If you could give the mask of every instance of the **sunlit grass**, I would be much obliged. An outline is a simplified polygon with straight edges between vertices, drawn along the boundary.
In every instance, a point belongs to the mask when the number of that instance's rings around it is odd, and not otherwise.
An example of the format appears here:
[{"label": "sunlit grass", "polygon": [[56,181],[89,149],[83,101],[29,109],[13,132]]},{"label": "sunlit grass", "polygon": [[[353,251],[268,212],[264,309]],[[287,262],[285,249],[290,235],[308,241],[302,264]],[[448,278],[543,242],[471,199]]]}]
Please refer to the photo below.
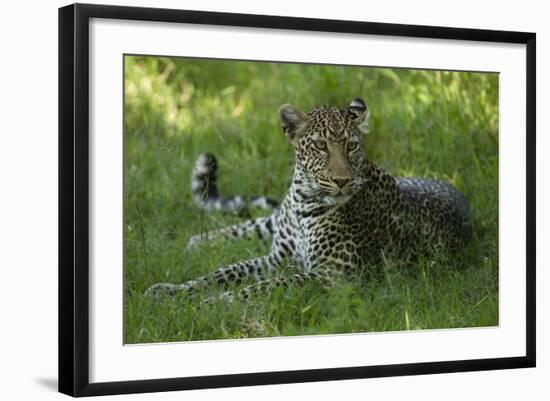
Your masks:
[{"label": "sunlit grass", "polygon": [[[126,83],[125,120],[125,342],[132,343],[269,336],[483,326],[498,325],[498,75],[490,74],[327,66],[159,58],[127,57],[125,64]],[[192,204],[189,178],[193,162],[200,153],[208,150],[218,156],[220,167],[219,189],[228,194],[267,195],[281,200],[288,186],[293,164],[293,151],[280,129],[276,113],[282,103],[293,103],[306,110],[321,104],[347,105],[356,96],[366,100],[371,112],[370,131],[366,138],[368,159],[396,174],[435,177],[449,180],[467,195],[472,205],[473,241],[463,253],[454,257],[443,255],[408,266],[394,260],[372,274],[367,282],[347,283],[327,291],[314,285],[277,292],[270,297],[205,308],[183,298],[156,300],[144,296],[145,289],[155,282],[181,282],[210,271],[223,264],[266,253],[267,245],[259,241],[217,242],[191,251],[186,249],[187,238],[201,230],[215,228],[241,221],[240,216],[201,212]]]}]

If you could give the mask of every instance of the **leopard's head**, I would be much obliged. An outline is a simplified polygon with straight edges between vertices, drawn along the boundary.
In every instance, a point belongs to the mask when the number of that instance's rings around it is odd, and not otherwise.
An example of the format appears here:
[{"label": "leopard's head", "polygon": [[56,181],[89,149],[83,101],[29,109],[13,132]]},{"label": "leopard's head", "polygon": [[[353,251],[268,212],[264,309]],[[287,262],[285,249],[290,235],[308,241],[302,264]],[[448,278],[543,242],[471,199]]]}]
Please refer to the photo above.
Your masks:
[{"label": "leopard's head", "polygon": [[356,190],[360,188],[365,179],[363,166],[365,161],[365,153],[362,133],[367,129],[368,109],[364,101],[360,99],[354,99],[347,108],[341,108],[330,106],[322,106],[305,113],[295,106],[288,104],[283,105],[278,112],[283,130],[295,149],[297,169],[303,172],[302,182],[306,195],[321,197],[326,204],[338,204],[346,202]]}]

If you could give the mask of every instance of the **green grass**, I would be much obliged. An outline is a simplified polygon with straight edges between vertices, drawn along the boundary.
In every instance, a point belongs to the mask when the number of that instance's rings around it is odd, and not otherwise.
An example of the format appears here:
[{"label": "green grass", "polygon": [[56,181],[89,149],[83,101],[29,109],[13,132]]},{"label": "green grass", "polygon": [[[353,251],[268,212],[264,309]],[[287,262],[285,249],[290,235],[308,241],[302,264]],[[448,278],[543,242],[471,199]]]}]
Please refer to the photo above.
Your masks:
[{"label": "green grass", "polygon": [[[124,201],[125,223],[125,343],[134,343],[397,330],[489,326],[498,325],[498,75],[492,74],[243,62],[146,57],[126,57],[125,137],[124,141],[125,193]],[[306,110],[321,104],[347,105],[355,97],[365,98],[371,111],[370,130],[365,139],[369,159],[396,175],[412,175],[448,179],[466,194],[472,205],[473,241],[459,256],[442,255],[407,266],[393,260],[379,267],[366,282],[345,283],[329,291],[312,284],[241,303],[201,307],[196,300],[162,298],[158,300],[144,296],[144,291],[156,282],[181,282],[214,270],[218,266],[265,253],[269,246],[257,240],[238,242],[221,241],[186,251],[188,237],[205,229],[212,229],[242,221],[242,216],[200,212],[191,201],[189,176],[194,161],[200,152],[209,151],[218,156],[220,167],[219,187],[225,194],[267,195],[281,200],[289,184],[293,163],[293,150],[279,127],[277,111],[282,103],[293,103]]]}]

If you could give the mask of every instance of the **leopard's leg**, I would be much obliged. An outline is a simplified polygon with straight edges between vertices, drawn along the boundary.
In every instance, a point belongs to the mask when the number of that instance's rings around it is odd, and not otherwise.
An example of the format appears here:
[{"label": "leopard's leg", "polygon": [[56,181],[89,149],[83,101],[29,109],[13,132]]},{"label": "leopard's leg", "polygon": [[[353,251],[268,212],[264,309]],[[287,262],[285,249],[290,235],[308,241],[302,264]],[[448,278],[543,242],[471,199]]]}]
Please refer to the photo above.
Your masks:
[{"label": "leopard's leg", "polygon": [[198,291],[212,287],[219,286],[225,286],[230,283],[239,283],[248,279],[255,279],[257,282],[263,279],[279,268],[282,261],[282,255],[273,252],[268,255],[239,262],[220,267],[214,272],[180,284],[166,283],[158,283],[151,286],[147,291],[148,294],[155,295],[165,294],[170,295],[175,295],[179,293],[184,293],[188,295],[192,295]]},{"label": "leopard's leg", "polygon": [[321,267],[312,269],[310,272],[301,272],[286,276],[281,275],[276,277],[268,278],[251,285],[247,286],[240,290],[236,291],[227,291],[220,294],[209,297],[205,299],[204,303],[225,302],[231,302],[236,298],[246,301],[251,297],[255,295],[269,296],[275,289],[280,287],[287,288],[290,286],[300,286],[312,281],[319,284],[326,288],[331,288],[340,280],[344,277],[344,273],[340,270],[332,267]]},{"label": "leopard's leg", "polygon": [[261,239],[267,240],[272,238],[274,231],[276,215],[272,214],[273,215],[248,220],[242,223],[211,231],[207,231],[192,236],[188,242],[187,248],[190,249],[206,242],[218,239],[218,238],[233,239],[250,239],[255,234]]}]

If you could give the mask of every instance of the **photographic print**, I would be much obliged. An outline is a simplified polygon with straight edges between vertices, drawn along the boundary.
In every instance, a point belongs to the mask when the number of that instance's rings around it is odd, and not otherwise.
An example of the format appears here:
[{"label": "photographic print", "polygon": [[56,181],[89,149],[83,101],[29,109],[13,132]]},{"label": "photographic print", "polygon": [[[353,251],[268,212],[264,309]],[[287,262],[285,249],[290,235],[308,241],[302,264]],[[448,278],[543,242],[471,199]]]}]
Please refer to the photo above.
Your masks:
[{"label": "photographic print", "polygon": [[199,389],[535,367],[536,363],[536,168],[536,33],[228,13],[77,4],[59,9],[59,392],[77,396]]},{"label": "photographic print", "polygon": [[124,55],[124,344],[317,335],[499,326],[498,196],[499,158],[499,77],[498,73],[413,69]]}]

